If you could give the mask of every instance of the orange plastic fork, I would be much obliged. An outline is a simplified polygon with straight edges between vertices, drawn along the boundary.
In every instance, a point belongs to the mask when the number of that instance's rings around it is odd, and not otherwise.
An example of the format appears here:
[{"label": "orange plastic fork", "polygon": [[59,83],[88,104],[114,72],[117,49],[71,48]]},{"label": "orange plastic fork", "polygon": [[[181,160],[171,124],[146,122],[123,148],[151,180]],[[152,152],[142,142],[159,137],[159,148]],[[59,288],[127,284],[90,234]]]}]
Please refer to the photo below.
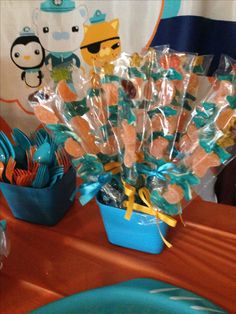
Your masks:
[{"label": "orange plastic fork", "polygon": [[17,185],[26,186],[31,186],[34,179],[36,175],[36,171],[30,172],[32,171],[27,170],[17,169],[15,169],[14,174],[14,180]]},{"label": "orange plastic fork", "polygon": [[10,157],[7,164],[5,172],[6,179],[7,178],[12,185],[13,182],[13,176],[14,170],[16,163],[16,161],[11,157]]},{"label": "orange plastic fork", "polygon": [[71,163],[69,158],[67,154],[63,148],[60,149],[56,152],[55,153],[57,160],[59,165],[63,165],[64,169],[64,173],[66,173],[69,169],[71,167]]},{"label": "orange plastic fork", "polygon": [[4,169],[4,163],[0,161],[0,181],[2,181],[2,177]]},{"label": "orange plastic fork", "polygon": [[34,154],[37,149],[36,150],[36,146],[31,146],[29,150],[29,151],[26,152],[27,158],[27,166],[28,170],[32,170],[34,166],[33,157]]}]

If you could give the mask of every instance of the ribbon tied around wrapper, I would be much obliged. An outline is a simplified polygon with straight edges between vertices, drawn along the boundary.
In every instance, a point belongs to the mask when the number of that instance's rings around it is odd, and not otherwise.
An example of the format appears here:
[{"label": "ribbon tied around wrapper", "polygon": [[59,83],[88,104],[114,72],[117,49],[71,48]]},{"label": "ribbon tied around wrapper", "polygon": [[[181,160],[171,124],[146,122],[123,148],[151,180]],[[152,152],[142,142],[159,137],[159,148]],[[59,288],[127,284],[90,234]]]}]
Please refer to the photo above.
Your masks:
[{"label": "ribbon tied around wrapper", "polygon": [[150,177],[154,176],[161,180],[166,181],[166,179],[165,175],[169,174],[170,169],[171,170],[175,170],[176,167],[175,166],[173,163],[166,163],[162,165],[155,169],[151,169],[148,165],[142,164],[138,164],[137,166],[137,170],[142,174],[147,175],[145,176]]},{"label": "ribbon tied around wrapper", "polygon": [[79,187],[78,192],[80,192],[80,197],[79,199],[81,204],[84,205],[88,203],[93,197],[95,197],[102,188],[105,185],[110,182],[112,178],[112,173],[110,172],[106,172],[108,173],[101,174],[98,178],[96,182],[88,182],[84,183]]},{"label": "ribbon tied around wrapper", "polygon": [[[172,227],[176,226],[177,222],[174,218],[167,215],[158,211],[158,210],[154,209],[151,203],[150,196],[148,189],[144,187],[139,189],[138,193],[140,198],[146,206],[135,203],[135,194],[136,190],[134,187],[123,181],[124,191],[126,196],[128,196],[128,200],[123,203],[126,209],[125,219],[129,220],[131,217],[133,210],[136,210],[142,213],[150,215],[156,217],[157,219],[162,221],[168,225]],[[164,238],[157,222],[158,231],[163,241],[168,248],[170,248],[173,246]]]}]

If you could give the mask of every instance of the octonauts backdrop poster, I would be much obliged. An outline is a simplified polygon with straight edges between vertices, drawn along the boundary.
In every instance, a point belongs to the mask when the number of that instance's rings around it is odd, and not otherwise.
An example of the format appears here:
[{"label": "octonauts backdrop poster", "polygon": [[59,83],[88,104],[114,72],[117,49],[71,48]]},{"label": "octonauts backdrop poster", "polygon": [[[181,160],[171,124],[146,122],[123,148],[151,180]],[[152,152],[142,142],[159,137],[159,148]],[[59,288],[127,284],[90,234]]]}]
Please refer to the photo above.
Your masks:
[{"label": "octonauts backdrop poster", "polygon": [[[96,56],[97,62],[118,56],[122,50],[129,52],[140,50],[142,46],[148,42],[155,28],[156,20],[161,8],[161,4],[150,1],[143,2],[139,1],[110,1],[38,0],[34,1],[26,0],[0,0],[0,7],[1,20],[0,99],[1,125],[10,132],[12,127],[19,127],[26,131],[33,131],[38,125],[38,121],[34,117],[32,111],[27,102],[27,98],[37,87],[50,81],[66,78],[69,83],[72,75],[84,70],[88,73],[92,67],[91,60]],[[15,41],[25,29],[29,29],[39,40],[39,45],[44,53],[43,57],[44,61],[41,65],[38,54],[39,63],[28,66],[32,60],[27,52],[23,57],[24,63],[19,62],[21,57],[15,57],[16,52],[12,50],[18,48]],[[29,46],[21,44],[25,49],[25,53]],[[101,16],[96,16],[96,12],[101,12]],[[137,19],[141,22],[137,27],[136,23]],[[68,61],[66,69],[62,67]],[[25,36],[25,44],[29,37]],[[137,31],[139,36],[133,36]],[[81,49],[82,43],[85,47]],[[132,14],[135,9],[135,16]]]},{"label": "octonauts backdrop poster", "polygon": [[[115,0],[47,0],[0,0],[1,37],[0,58],[0,118],[1,128],[10,133],[12,127],[19,127],[26,131],[33,131],[39,124],[27,102],[27,96],[35,89],[26,85],[26,81],[31,83],[27,85],[43,84],[51,79],[50,75],[56,77],[60,75],[68,75],[69,80],[71,74],[60,69],[60,61],[69,58],[72,71],[75,75],[84,68],[89,70],[95,56],[97,61],[101,62],[105,56],[113,57],[123,51],[130,53],[141,50],[144,46],[165,44],[170,43],[172,48],[184,51],[196,51],[200,53],[215,54],[211,74],[217,65],[220,53],[224,52],[236,59],[236,43],[234,39],[236,30],[236,2],[232,0],[219,0],[215,1],[197,0],[182,1],[178,0],[148,0],[144,1],[136,0],[125,1]],[[45,63],[41,66],[40,62],[41,56],[34,55],[40,59],[33,65],[32,72],[26,65],[29,54],[25,54],[26,58],[23,64],[10,56],[10,52],[14,42],[26,26],[39,38],[41,46],[45,49]],[[98,31],[99,27],[104,29],[105,25],[113,27],[104,38]],[[101,12],[101,16],[96,17],[95,12]],[[52,71],[55,67],[60,70]],[[65,17],[70,15],[70,19]]]},{"label": "octonauts backdrop poster", "polygon": [[[236,43],[235,39],[236,27],[236,0],[230,0],[187,0],[144,0],[129,0],[125,1],[117,0],[50,0],[0,0],[1,37],[0,58],[0,128],[10,135],[12,127],[18,127],[27,132],[35,130],[39,124],[27,102],[28,95],[35,89],[26,85],[40,84],[42,78],[42,84],[58,77],[66,75],[68,81],[79,71],[85,68],[89,71],[94,63],[101,62],[110,56],[114,58],[122,51],[129,53],[140,51],[144,46],[170,44],[172,48],[181,51],[197,52],[201,54],[215,54],[210,73],[211,75],[218,65],[219,57],[222,52],[236,59]],[[25,58],[23,63],[15,56],[9,57],[12,46],[17,48],[18,43],[13,44],[16,39],[25,27],[29,27],[39,39],[40,43],[45,50],[46,59],[43,67],[38,58],[31,71],[26,65],[29,54],[24,54]],[[68,57],[71,71],[64,71],[59,64]],[[205,93],[209,85],[207,79],[203,83]],[[97,30],[108,31],[105,37]],[[101,16],[96,16],[95,12],[101,12]],[[64,22],[66,29],[62,28]],[[65,17],[71,15],[71,19]],[[39,71],[43,73],[42,77]]]}]

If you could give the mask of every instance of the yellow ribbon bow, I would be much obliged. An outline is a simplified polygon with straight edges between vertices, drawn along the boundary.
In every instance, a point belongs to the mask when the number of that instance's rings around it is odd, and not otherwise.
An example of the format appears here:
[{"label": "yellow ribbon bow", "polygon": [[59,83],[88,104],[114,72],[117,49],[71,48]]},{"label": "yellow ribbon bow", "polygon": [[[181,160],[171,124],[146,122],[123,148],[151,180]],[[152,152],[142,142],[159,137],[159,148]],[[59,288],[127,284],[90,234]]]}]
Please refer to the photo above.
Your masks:
[{"label": "yellow ribbon bow", "polygon": [[[134,202],[135,190],[135,188],[127,183],[127,182],[122,181],[124,186],[125,195],[129,196],[128,197],[128,200],[124,202],[124,206],[127,208],[125,216],[125,218],[129,220],[131,217],[133,210],[136,210],[143,213],[151,215],[164,222],[168,225],[172,227],[176,226],[177,222],[174,218],[158,211],[153,208],[151,202],[150,198],[150,194],[147,188],[144,187],[139,189],[138,193],[140,198],[146,205],[146,206],[141,205]],[[157,223],[158,230],[161,237],[163,241],[169,249],[173,245],[167,241],[162,234],[162,233],[159,227],[159,224]]]},{"label": "yellow ribbon bow", "polygon": [[125,219],[130,220],[134,207],[135,194],[136,190],[135,187],[132,186],[126,182],[122,180],[122,181],[124,188],[124,192],[127,197],[128,195],[128,200],[124,202],[124,206],[125,206],[127,210],[126,209]]},{"label": "yellow ribbon bow", "polygon": [[[156,217],[158,219],[164,222],[168,225],[172,227],[175,227],[177,223],[177,221],[172,217],[158,211],[153,208],[151,202],[150,198],[150,194],[147,188],[143,187],[144,188],[139,189],[139,195],[141,199],[147,206],[148,207],[137,204],[134,205],[138,205],[133,208]],[[159,233],[163,241],[168,248],[172,248],[172,244],[165,239],[160,229],[158,222],[157,221],[157,225]]]}]

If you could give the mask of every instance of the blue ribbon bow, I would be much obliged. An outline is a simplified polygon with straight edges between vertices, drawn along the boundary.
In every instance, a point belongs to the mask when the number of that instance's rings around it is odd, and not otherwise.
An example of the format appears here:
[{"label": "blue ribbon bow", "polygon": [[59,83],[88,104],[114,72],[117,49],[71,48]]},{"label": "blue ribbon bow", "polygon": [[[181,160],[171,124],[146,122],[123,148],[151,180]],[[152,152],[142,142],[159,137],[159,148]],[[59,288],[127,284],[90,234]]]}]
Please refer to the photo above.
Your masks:
[{"label": "blue ribbon bow", "polygon": [[103,186],[111,181],[112,177],[112,173],[108,172],[103,174],[98,177],[98,181],[94,182],[88,182],[83,184],[79,187],[78,192],[80,192],[80,197],[79,199],[81,204],[84,205],[88,203],[92,198],[96,196]]},{"label": "blue ribbon bow", "polygon": [[156,176],[158,178],[164,181],[166,181],[167,180],[165,176],[167,174],[169,174],[170,170],[175,171],[176,167],[173,163],[166,163],[162,165],[155,169],[150,168],[148,165],[142,164],[137,164],[137,170],[142,174],[144,174],[148,177]]}]

